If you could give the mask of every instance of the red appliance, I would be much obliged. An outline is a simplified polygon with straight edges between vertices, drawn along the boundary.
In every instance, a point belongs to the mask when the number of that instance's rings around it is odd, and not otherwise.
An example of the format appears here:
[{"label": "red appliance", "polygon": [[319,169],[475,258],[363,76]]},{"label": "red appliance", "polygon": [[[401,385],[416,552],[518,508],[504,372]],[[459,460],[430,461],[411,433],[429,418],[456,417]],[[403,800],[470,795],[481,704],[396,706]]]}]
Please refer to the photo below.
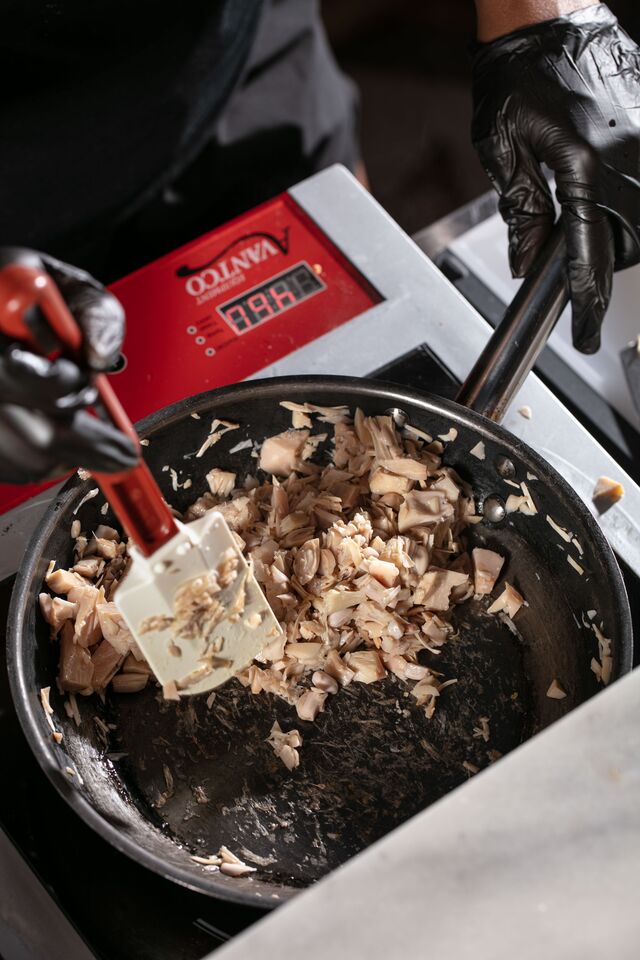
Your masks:
[{"label": "red appliance", "polygon": [[[184,397],[246,378],[367,310],[383,298],[287,193],[283,194],[114,283],[110,288],[123,304],[127,317],[127,334],[124,346],[125,368],[110,380],[125,410],[133,421]],[[47,487],[46,485],[0,485],[0,513],[5,513]]]}]

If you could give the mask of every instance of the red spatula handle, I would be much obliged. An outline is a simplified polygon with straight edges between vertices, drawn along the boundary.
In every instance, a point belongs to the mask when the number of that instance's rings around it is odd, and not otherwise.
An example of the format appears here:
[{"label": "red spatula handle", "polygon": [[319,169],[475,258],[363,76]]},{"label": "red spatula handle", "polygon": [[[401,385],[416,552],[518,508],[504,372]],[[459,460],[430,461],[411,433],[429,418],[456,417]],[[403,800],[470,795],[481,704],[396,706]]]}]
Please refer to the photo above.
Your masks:
[{"label": "red spatula handle", "polygon": [[[43,271],[29,265],[13,263],[0,269],[0,331],[10,337],[38,349],[24,318],[25,312],[34,305],[39,306],[64,353],[73,358],[79,355],[82,344],[82,333],[52,278]],[[129,471],[113,474],[95,473],[94,477],[129,535],[144,555],[149,556],[178,532],[176,522],[157,485],[146,463],[142,459]],[[138,439],[134,429],[105,375],[99,373],[93,381],[99,395],[100,404],[113,424],[138,444]]]},{"label": "red spatula handle", "polygon": [[[119,518],[125,530],[145,556],[151,555],[178,532],[177,524],[161,492],[146,463],[141,458],[136,466],[128,472],[116,474],[95,473],[94,476],[106,498]],[[126,414],[105,375],[100,373],[94,381],[99,393],[101,404],[114,425],[123,432],[129,434],[138,442],[137,436]]]}]

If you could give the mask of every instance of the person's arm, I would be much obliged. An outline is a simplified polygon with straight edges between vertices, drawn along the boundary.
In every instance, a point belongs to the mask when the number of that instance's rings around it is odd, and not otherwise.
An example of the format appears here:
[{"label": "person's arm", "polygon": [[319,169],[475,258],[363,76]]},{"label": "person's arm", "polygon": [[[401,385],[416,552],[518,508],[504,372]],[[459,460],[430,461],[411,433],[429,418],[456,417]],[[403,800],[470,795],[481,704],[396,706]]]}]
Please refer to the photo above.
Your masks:
[{"label": "person's arm", "polygon": [[583,8],[594,5],[594,0],[475,0],[477,20],[477,37],[480,42],[485,43],[525,27],[567,15]]},{"label": "person's arm", "polygon": [[509,228],[509,253],[513,276],[526,276],[553,229],[556,213],[543,165],[553,171],[567,244],[567,268],[572,304],[574,346],[586,353],[594,353],[600,346],[600,328],[611,297],[613,271],[640,262],[640,49],[622,29],[606,5],[579,0],[476,0],[479,39],[474,58],[474,109],[472,139],[489,178],[500,195],[499,209]]}]

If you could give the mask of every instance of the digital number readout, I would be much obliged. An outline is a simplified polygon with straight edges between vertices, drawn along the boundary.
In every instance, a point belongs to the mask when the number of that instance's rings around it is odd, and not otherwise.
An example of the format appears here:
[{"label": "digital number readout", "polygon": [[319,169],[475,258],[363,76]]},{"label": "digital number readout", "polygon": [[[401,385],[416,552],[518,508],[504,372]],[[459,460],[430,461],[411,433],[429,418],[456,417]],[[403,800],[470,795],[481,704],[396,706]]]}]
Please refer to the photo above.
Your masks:
[{"label": "digital number readout", "polygon": [[250,330],[325,289],[325,285],[307,263],[299,264],[217,308],[218,312],[237,334],[242,334]]}]

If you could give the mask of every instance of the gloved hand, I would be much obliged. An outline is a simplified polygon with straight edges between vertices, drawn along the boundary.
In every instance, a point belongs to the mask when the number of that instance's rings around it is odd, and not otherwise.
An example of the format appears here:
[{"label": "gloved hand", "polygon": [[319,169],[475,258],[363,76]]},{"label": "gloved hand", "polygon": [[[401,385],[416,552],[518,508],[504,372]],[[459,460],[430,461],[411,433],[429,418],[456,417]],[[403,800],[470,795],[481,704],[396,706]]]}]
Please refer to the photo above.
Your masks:
[{"label": "gloved hand", "polygon": [[500,210],[509,227],[509,250],[512,273],[518,277],[525,276],[550,234],[555,216],[553,201],[540,164],[545,163],[554,173],[568,247],[568,272],[572,303],[574,345],[585,354],[599,350],[600,328],[610,299],[613,271],[640,261],[640,49],[619,26],[615,17],[604,4],[597,4],[563,17],[525,28],[478,47],[474,60],[474,110],[472,138],[482,163],[500,195]]},{"label": "gloved hand", "polygon": [[[0,249],[0,269],[15,262],[46,270],[56,283],[85,336],[81,366],[63,358],[50,361],[0,334],[0,482],[19,483],[48,479],[70,468],[81,466],[93,471],[113,472],[129,468],[139,459],[135,445],[114,427],[95,418],[83,409],[96,401],[96,390],[91,384],[91,371],[105,371],[117,358],[124,334],[124,313],[118,301],[87,273],[42,254],[15,248]],[[29,309],[26,319],[33,336],[45,355],[57,346],[38,307]]]}]

